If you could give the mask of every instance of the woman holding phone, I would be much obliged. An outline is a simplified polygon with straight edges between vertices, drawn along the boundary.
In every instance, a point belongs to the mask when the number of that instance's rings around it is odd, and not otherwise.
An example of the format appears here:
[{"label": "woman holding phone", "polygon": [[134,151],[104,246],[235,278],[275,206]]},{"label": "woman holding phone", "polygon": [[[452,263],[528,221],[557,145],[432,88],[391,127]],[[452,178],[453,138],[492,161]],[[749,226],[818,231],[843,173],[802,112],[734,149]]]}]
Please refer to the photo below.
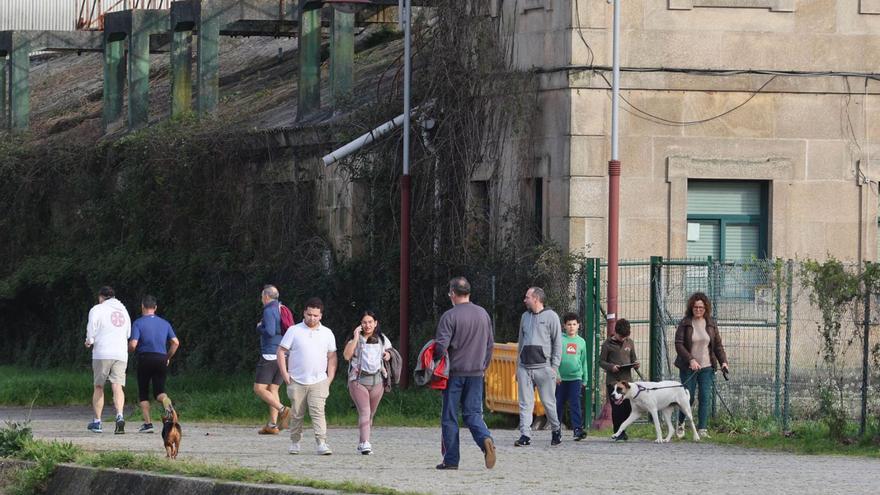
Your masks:
[{"label": "woman holding phone", "polygon": [[370,439],[372,420],[384,393],[383,376],[383,361],[391,359],[388,350],[391,346],[391,341],[378,330],[379,323],[375,313],[369,310],[362,312],[360,325],[354,329],[352,339],[347,342],[343,351],[343,356],[349,363],[348,389],[358,411],[359,443],[356,451],[364,455],[373,454]]}]

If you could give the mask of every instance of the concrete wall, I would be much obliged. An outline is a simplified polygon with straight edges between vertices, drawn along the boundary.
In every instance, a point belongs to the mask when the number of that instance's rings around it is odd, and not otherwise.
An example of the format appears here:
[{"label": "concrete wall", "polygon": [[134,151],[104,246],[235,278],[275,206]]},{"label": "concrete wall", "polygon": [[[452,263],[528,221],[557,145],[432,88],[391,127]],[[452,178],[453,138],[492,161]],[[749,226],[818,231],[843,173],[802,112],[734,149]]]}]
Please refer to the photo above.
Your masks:
[{"label": "concrete wall", "polygon": [[[642,259],[653,254],[679,258],[686,254],[687,179],[753,179],[769,181],[769,252],[770,256],[823,258],[829,253],[846,260],[877,259],[877,212],[880,145],[880,83],[859,74],[880,72],[880,4],[856,0],[768,1],[751,0],[630,0],[622,2],[621,62],[624,68],[647,68],[654,72],[623,72],[621,80],[625,102],[621,100],[620,153],[623,166],[621,197],[621,257]],[[610,157],[610,70],[587,68],[611,66],[611,7],[605,1],[525,2],[552,8],[504,12],[515,42],[514,65],[520,68],[539,67],[546,72],[541,83],[542,131],[536,136],[538,160],[548,163],[547,232],[568,249],[605,257],[607,240],[607,162]],[[780,71],[780,75],[718,73],[746,69]],[[640,112],[691,125],[665,124]],[[692,69],[711,69],[713,74],[695,74]],[[850,72],[849,77],[815,72]]]}]

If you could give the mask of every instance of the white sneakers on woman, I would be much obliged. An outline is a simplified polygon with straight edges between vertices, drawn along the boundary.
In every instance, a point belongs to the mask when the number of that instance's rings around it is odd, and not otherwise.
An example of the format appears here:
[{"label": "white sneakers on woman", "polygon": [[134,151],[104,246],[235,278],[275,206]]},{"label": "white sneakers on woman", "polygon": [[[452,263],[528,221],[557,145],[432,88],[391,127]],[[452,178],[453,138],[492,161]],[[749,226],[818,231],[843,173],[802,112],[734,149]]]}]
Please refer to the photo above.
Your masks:
[{"label": "white sneakers on woman", "polygon": [[358,452],[363,455],[370,455],[372,454],[372,450],[370,442],[363,442],[358,444],[357,449]]}]

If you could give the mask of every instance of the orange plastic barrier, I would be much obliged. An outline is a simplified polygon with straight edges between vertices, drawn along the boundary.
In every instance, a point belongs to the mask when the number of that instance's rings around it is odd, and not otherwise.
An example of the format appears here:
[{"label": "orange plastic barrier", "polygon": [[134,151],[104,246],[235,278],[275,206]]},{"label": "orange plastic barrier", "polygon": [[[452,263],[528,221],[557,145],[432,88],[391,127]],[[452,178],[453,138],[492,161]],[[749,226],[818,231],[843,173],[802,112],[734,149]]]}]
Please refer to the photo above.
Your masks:
[{"label": "orange plastic barrier", "polygon": [[[516,378],[517,354],[517,343],[495,343],[492,358],[485,375],[485,398],[487,408],[493,412],[501,412],[515,414],[519,414],[518,391]],[[541,416],[545,414],[544,408],[536,392],[535,401],[534,416]]]}]

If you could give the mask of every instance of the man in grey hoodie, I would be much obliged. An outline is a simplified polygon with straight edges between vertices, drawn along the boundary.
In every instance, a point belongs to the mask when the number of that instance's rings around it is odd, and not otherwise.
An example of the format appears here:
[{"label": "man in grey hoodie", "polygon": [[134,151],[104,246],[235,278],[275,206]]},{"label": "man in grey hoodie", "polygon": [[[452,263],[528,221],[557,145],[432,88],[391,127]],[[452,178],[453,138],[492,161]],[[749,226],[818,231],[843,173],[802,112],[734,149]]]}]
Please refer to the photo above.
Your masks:
[{"label": "man in grey hoodie", "polygon": [[558,315],[551,309],[545,307],[546,294],[542,288],[532,286],[526,293],[524,300],[527,310],[522,316],[519,329],[517,378],[520,416],[520,438],[513,443],[517,447],[531,445],[531,425],[534,406],[534,391],[536,387],[552,429],[551,445],[561,444],[561,425],[556,411],[555,392],[557,371],[561,362],[562,340],[561,325]]}]

